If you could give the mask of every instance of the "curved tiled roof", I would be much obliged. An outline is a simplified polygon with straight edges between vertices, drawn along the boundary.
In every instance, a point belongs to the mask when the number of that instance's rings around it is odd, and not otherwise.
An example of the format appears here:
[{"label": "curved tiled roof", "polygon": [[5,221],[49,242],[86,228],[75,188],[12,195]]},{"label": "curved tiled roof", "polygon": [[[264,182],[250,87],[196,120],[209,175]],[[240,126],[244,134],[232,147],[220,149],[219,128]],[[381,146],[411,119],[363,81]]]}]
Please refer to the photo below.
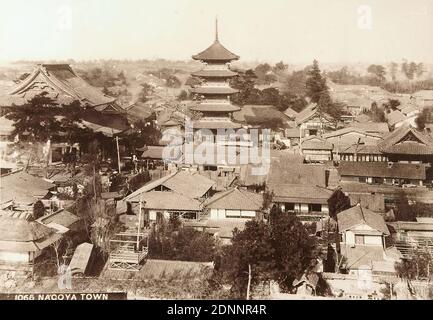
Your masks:
[{"label": "curved tiled roof", "polygon": [[190,107],[190,110],[198,111],[211,112],[233,112],[238,111],[241,109],[237,106],[235,106],[231,104],[202,104],[204,103]]},{"label": "curved tiled roof", "polygon": [[237,60],[241,57],[231,52],[227,49],[217,40],[215,40],[213,44],[205,50],[191,57],[195,60],[210,61],[228,61]]},{"label": "curved tiled roof", "polygon": [[239,90],[231,88],[231,87],[206,87],[202,86],[204,87],[198,87],[191,89],[191,92],[199,94],[233,94],[239,92]]},{"label": "curved tiled roof", "polygon": [[424,134],[409,126],[402,126],[385,137],[378,145],[380,151],[385,153],[402,154],[427,155],[433,155],[433,142],[431,138]]},{"label": "curved tiled roof", "polygon": [[220,70],[208,70],[204,69],[193,73],[192,72],[192,76],[203,77],[211,77],[209,78],[216,77],[221,77],[223,78],[236,76],[238,74],[228,69]]},{"label": "curved tiled roof", "polygon": [[[78,76],[68,64],[42,64],[37,66],[31,74],[11,91],[9,95],[17,101],[25,102],[33,97],[36,93],[48,92],[48,96],[52,96],[59,104],[67,104],[77,100],[84,104],[95,107],[109,104],[118,112],[123,110],[115,104],[115,98],[107,96],[97,89],[86,82],[85,80]],[[26,98],[27,94],[29,99]]]}]

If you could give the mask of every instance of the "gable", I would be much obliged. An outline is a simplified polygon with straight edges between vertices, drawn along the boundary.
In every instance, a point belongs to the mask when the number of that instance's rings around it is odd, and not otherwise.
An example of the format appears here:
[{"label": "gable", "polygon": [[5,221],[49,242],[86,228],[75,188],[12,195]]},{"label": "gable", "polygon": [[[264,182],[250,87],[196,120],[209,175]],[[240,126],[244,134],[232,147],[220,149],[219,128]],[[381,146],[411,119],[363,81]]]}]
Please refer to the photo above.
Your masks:
[{"label": "gable", "polygon": [[416,137],[412,131],[410,131],[400,139],[396,144],[398,143],[407,142],[414,142],[424,144],[418,137]]}]

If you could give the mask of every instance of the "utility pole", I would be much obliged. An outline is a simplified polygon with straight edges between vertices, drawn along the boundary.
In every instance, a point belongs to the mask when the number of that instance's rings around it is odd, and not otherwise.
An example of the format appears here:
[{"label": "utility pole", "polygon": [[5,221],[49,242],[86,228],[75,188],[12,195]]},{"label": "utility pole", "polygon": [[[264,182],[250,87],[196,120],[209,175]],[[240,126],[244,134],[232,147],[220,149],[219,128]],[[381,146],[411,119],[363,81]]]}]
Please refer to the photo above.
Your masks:
[{"label": "utility pole", "polygon": [[118,171],[120,175],[121,172],[120,156],[119,145],[119,139],[117,135],[116,138],[116,144],[117,150],[118,166]]},{"label": "utility pole", "polygon": [[249,263],[248,268],[249,268],[248,275],[248,280],[247,291],[247,295],[246,300],[250,300],[250,295],[251,279],[251,266]]}]

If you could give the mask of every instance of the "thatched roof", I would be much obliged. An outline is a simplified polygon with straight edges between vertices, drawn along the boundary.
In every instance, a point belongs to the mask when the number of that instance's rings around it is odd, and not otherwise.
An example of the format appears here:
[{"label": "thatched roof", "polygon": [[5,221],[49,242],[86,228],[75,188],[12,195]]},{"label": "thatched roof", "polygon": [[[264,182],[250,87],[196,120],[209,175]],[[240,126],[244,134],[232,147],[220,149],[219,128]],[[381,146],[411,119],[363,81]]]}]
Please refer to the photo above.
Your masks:
[{"label": "thatched roof", "polygon": [[52,243],[60,239],[61,235],[55,232],[57,231],[37,222],[3,216],[0,216],[0,250],[12,252],[21,252],[38,251],[48,246]]}]

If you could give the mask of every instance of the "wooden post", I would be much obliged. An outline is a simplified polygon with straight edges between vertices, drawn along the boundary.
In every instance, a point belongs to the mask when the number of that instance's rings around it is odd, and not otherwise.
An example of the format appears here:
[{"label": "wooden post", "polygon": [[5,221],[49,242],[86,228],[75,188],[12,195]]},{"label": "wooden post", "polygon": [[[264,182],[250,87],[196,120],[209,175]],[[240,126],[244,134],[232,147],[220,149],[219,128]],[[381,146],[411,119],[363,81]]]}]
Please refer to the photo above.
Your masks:
[{"label": "wooden post", "polygon": [[139,246],[140,232],[141,224],[142,206],[142,194],[140,194],[139,207],[138,225],[137,232],[137,241],[136,239],[137,245],[137,251],[139,250]]},{"label": "wooden post", "polygon": [[120,158],[119,144],[119,140],[117,135],[116,138],[116,144],[117,152],[118,164],[118,168],[119,174],[121,173]]},{"label": "wooden post", "polygon": [[250,299],[250,295],[251,279],[251,266],[249,263],[248,268],[249,268],[248,275],[248,280],[247,291],[247,295],[246,300],[249,300]]}]

